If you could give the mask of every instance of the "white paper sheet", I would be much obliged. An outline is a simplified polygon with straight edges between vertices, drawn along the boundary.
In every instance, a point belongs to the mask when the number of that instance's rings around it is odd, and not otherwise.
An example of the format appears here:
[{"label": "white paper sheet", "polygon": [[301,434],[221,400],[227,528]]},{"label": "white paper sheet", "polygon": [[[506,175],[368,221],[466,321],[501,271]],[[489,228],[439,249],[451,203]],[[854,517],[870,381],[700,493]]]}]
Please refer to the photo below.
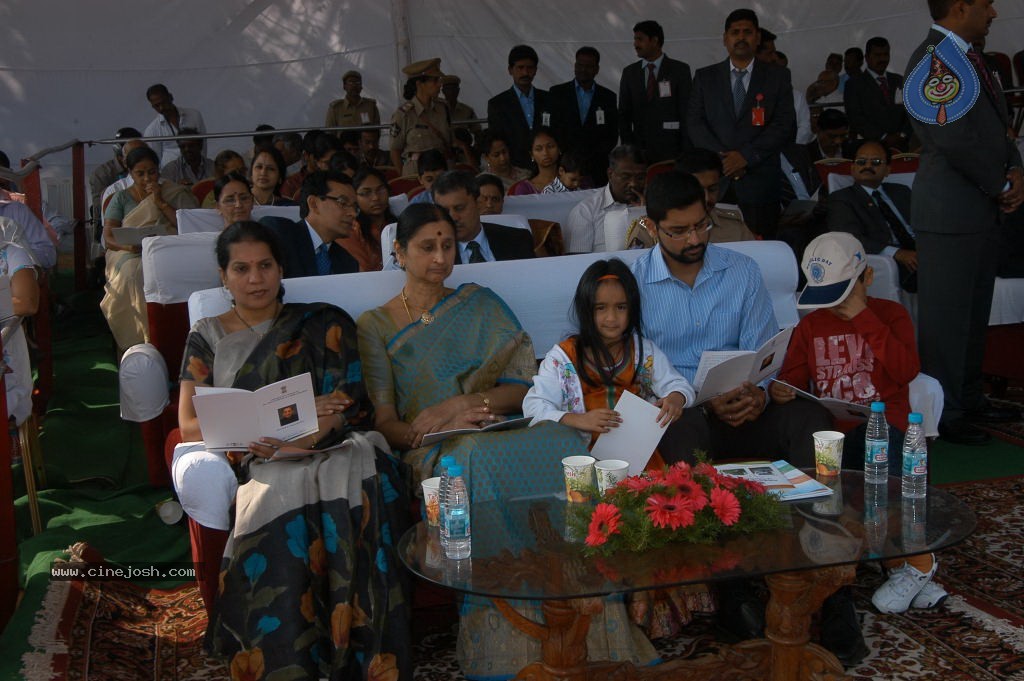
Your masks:
[{"label": "white paper sheet", "polygon": [[592,448],[591,455],[598,460],[617,459],[629,462],[629,475],[637,475],[645,468],[665,431],[657,422],[657,417],[661,409],[649,403],[632,393],[624,391],[615,406],[623,421],[618,427],[600,435]]}]

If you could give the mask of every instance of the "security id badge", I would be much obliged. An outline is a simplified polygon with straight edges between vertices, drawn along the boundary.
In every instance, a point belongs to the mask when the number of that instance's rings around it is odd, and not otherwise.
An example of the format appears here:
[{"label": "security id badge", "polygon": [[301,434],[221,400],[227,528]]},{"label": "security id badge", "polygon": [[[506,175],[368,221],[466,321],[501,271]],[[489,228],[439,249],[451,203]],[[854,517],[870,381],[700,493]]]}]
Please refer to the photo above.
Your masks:
[{"label": "security id badge", "polygon": [[659,96],[662,98],[667,98],[672,96],[672,90],[670,81],[666,80],[663,80],[658,82],[659,90]]},{"label": "security id badge", "polygon": [[604,125],[606,121],[605,120],[605,114],[602,108],[598,108],[595,113],[596,123],[598,125]]},{"label": "security id badge", "polygon": [[551,124],[551,114],[546,111],[542,113],[542,126],[549,127]]},{"label": "security id badge", "polygon": [[762,105],[762,102],[764,98],[763,94],[758,93],[755,97],[755,104],[751,111],[751,122],[753,127],[765,127],[765,110]]}]

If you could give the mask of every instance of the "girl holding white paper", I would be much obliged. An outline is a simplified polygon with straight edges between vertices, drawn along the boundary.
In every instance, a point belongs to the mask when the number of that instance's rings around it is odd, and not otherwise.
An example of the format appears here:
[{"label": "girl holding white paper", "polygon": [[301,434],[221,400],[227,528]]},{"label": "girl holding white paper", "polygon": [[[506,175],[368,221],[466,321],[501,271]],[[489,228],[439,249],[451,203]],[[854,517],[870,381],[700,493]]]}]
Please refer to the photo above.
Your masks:
[{"label": "girl holding white paper", "polygon": [[[574,297],[574,312],[579,324],[579,333],[554,346],[547,354],[523,403],[524,415],[534,418],[531,426],[548,419],[575,428],[592,444],[599,435],[619,426],[622,417],[612,409],[624,391],[631,392],[661,408],[656,422],[662,428],[679,418],[685,405],[694,399],[695,393],[688,381],[676,371],[662,351],[642,335],[640,295],[636,280],[626,265],[617,259],[596,261],[582,275]],[[660,467],[664,463],[656,452],[648,466]]]}]

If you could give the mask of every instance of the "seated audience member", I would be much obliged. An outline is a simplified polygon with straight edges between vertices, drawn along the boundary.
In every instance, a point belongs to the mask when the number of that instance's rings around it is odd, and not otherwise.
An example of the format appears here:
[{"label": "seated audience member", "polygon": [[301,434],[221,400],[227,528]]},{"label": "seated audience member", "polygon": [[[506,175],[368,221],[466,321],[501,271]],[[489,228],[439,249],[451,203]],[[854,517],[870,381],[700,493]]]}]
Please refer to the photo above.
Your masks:
[{"label": "seated audience member", "polygon": [[864,53],[862,49],[858,47],[850,47],[845,50],[843,58],[843,71],[840,75],[839,90],[845,94],[845,88],[850,79],[859,76],[862,72],[864,61]]},{"label": "seated audience member", "polygon": [[[124,189],[131,187],[134,181],[130,172],[103,190],[100,201],[101,215],[112,198],[116,193]],[[143,141],[133,139],[124,143],[123,154],[127,159],[128,154],[135,149],[147,146]],[[102,229],[100,238],[102,239]]]},{"label": "seated audience member", "polygon": [[842,102],[842,94],[839,89],[839,77],[838,73],[830,69],[825,69],[819,73],[816,80],[808,86],[805,94],[807,103],[822,105],[838,104]]},{"label": "seated audience member", "polygon": [[[56,238],[47,227],[26,204],[11,197],[9,189],[13,189],[11,184],[0,177],[0,217],[5,217],[15,222],[24,241],[21,245],[38,266],[48,269],[55,265],[57,259]],[[8,156],[0,150],[0,168],[10,169],[10,162]],[[46,207],[44,201],[44,212]]]},{"label": "seated audience member", "polygon": [[285,178],[284,174],[286,167],[284,160],[279,151],[272,146],[265,146],[256,149],[250,169],[250,178],[252,183],[255,206],[295,206],[295,202],[282,196],[280,191]]},{"label": "seated audience member", "polygon": [[416,162],[418,179],[423,190],[412,196],[410,203],[433,203],[433,197],[431,189],[435,180],[448,169],[448,164],[443,154],[434,148],[421,153]]},{"label": "seated audience member", "polygon": [[[465,129],[471,134],[470,141],[478,140],[481,133],[481,127],[479,123],[465,123],[465,121],[475,120],[479,118],[474,109],[459,99],[461,91],[461,79],[457,75],[448,74],[443,77],[441,83],[442,96],[448,108],[452,124],[453,134],[456,130]],[[461,163],[467,159],[459,159]]]},{"label": "seated audience member", "polygon": [[359,271],[376,271],[382,269],[381,232],[386,225],[397,221],[396,217],[392,214],[388,200],[388,187],[386,178],[380,170],[365,166],[356,173],[353,183],[358,209],[356,223],[350,235],[336,241],[359,262]]},{"label": "seated audience member", "polygon": [[306,175],[317,170],[316,155],[316,140],[328,133],[315,129],[307,132],[302,139],[302,166],[299,170],[286,178],[281,188],[281,193],[285,198],[296,199],[299,195],[302,183]]},{"label": "seated audience member", "polygon": [[[227,149],[218,153],[214,160],[214,165],[213,176],[214,183],[229,173],[239,173],[245,176],[247,169],[246,164],[242,156],[233,150]],[[214,208],[216,202],[212,192],[212,185],[211,191],[204,196],[201,200],[201,207],[206,208]]]},{"label": "seated audience member", "polygon": [[345,96],[330,103],[325,118],[325,127],[331,127],[375,125],[380,124],[380,114],[375,99],[361,97],[362,77],[359,71],[349,70],[342,75],[342,83]]},{"label": "seated audience member", "polygon": [[467,171],[448,171],[438,178],[434,186],[434,202],[449,214],[454,225],[456,238],[454,264],[473,263],[534,258],[533,236],[529,230],[481,222],[478,204],[479,189],[475,177]]},{"label": "seated audience member", "polygon": [[754,240],[756,237],[743,221],[742,215],[737,208],[724,208],[717,205],[720,192],[720,183],[722,176],[722,164],[720,155],[706,149],[693,148],[684,152],[676,162],[675,169],[690,174],[696,178],[705,191],[705,202],[713,227],[709,239],[711,243],[719,243]]},{"label": "seated audience member", "polygon": [[297,133],[292,132],[290,133],[278,133],[273,136],[272,144],[282,155],[287,165],[286,173],[286,177],[290,176],[299,171],[302,167],[302,136]]},{"label": "seated audience member", "polygon": [[326,171],[330,169],[330,162],[332,157],[337,153],[346,151],[341,140],[336,136],[327,134],[323,134],[314,138],[313,145],[313,157],[315,160],[315,169],[322,171]]},{"label": "seated audience member", "polygon": [[281,244],[282,254],[281,263],[287,278],[359,272],[359,265],[355,258],[334,241],[351,235],[357,212],[356,196],[350,179],[341,173],[318,171],[308,175],[302,186],[299,221],[293,223],[282,219],[274,220],[271,225]]},{"label": "seated audience member", "polygon": [[508,191],[509,195],[525,195],[543,193],[559,193],[567,190],[558,177],[560,149],[554,134],[550,128],[542,126],[534,132],[530,149],[530,156],[533,164],[534,172],[532,176],[513,185]]},{"label": "seated audience member", "polygon": [[884,182],[889,173],[890,152],[886,147],[876,142],[865,142],[857,150],[852,169],[854,185],[832,193],[828,200],[828,230],[835,232],[848,232],[859,240],[867,253],[884,255],[893,258],[898,265],[901,287],[908,292],[917,292],[917,254],[911,214],[911,189],[901,184]]},{"label": "seated audience member", "polygon": [[508,141],[504,134],[488,129],[482,135],[480,145],[482,164],[482,170],[498,177],[502,180],[506,191],[519,182],[530,177],[531,172],[524,168],[513,166],[510,159]]},{"label": "seated audience member", "polygon": [[361,166],[359,160],[347,151],[342,150],[334,153],[330,158],[328,165],[328,171],[340,172],[346,175],[350,178],[354,178]]},{"label": "seated audience member", "polygon": [[[158,115],[144,130],[144,137],[177,136],[182,129],[194,129],[201,133],[207,132],[201,112],[195,109],[180,107],[174,104],[174,98],[165,85],[157,83],[149,87],[146,92],[146,98],[153,109]],[[153,141],[150,146],[157,153],[160,160],[159,167],[167,165],[179,156],[179,146],[173,141]]]},{"label": "seated audience member", "polygon": [[[844,146],[849,137],[849,121],[845,114],[837,109],[826,109],[821,112],[817,122],[818,131],[815,139],[806,145],[810,161],[813,163],[824,158],[842,158]],[[827,187],[822,188],[827,192]]]},{"label": "seated audience member", "polygon": [[142,133],[132,127],[124,127],[117,130],[114,137],[117,142],[112,145],[113,151],[113,158],[97,166],[90,175],[89,183],[90,187],[91,211],[94,221],[99,224],[101,209],[101,198],[104,190],[113,183],[127,175],[128,171],[124,164],[124,148],[125,142],[131,139],[142,137]]},{"label": "seated audience member", "polygon": [[392,120],[390,147],[389,151],[393,165],[403,176],[417,173],[416,161],[420,154],[431,149],[441,151],[446,158],[450,156],[452,141],[449,113],[444,103],[439,101],[440,83],[443,74],[440,69],[440,57],[412,63],[403,68],[403,73],[408,77],[403,90],[404,102],[393,115]]},{"label": "seated audience member", "polygon": [[257,149],[273,145],[274,132],[275,128],[269,124],[258,124],[254,130],[255,134],[251,137],[252,143],[252,147],[245,152],[244,155],[250,165],[256,153]]},{"label": "seated audience member", "polygon": [[570,254],[622,250],[625,246],[625,231],[619,230],[617,224],[607,231],[613,234],[622,233],[622,243],[607,243],[605,220],[610,218],[625,224],[627,207],[643,205],[647,166],[644,153],[637,147],[630,145],[620,145],[611,151],[607,173],[608,183],[601,191],[577,204],[570,213],[563,231],[566,252]]},{"label": "seated audience member", "polygon": [[481,216],[502,214],[505,195],[505,189],[501,179],[491,173],[480,173],[476,178],[478,189],[477,205]]},{"label": "seated audience member", "polygon": [[[422,479],[436,475],[440,457],[450,455],[471,474],[468,482],[473,503],[548,493],[565,487],[559,461],[563,455],[587,452],[575,430],[549,421],[533,428],[465,435],[446,439],[438,445],[421,446],[424,434],[457,428],[478,427],[521,412],[523,400],[537,367],[531,341],[505,303],[488,289],[469,283],[454,290],[444,285],[454,266],[457,247],[455,228],[448,214],[436,204],[411,205],[400,215],[396,235],[396,254],[406,274],[400,293],[386,303],[361,315],[357,325],[364,380],[375,409],[375,427],[412,467],[415,489]],[[469,678],[512,676],[539,654],[539,648],[490,608],[471,598],[463,606],[458,654],[461,669]],[[637,643],[620,601],[618,609],[609,607],[591,623],[590,659],[629,659],[644,663],[654,658],[653,648]]]},{"label": "seated audience member", "polygon": [[542,126],[551,126],[551,106],[548,92],[532,85],[538,69],[539,58],[535,49],[527,45],[514,45],[508,55],[508,72],[513,82],[512,86],[489,99],[487,105],[488,128],[503,134],[507,142],[512,164],[523,167],[529,165],[531,140],[535,131]]},{"label": "seated audience member", "polygon": [[[6,369],[4,377],[7,413],[16,426],[20,426],[32,413],[32,402],[33,382],[31,360],[23,327],[19,323],[3,341],[3,359]],[[0,275],[9,278],[10,295],[14,314],[20,317],[31,317],[38,311],[40,292],[37,279],[38,273],[26,248],[11,243],[0,244]]]},{"label": "seated audience member", "polygon": [[357,157],[361,164],[373,167],[390,166],[390,158],[387,152],[381,149],[379,145],[380,135],[380,130],[364,130],[360,132],[360,138],[359,153]]},{"label": "seated audience member", "polygon": [[[647,192],[647,213],[658,237],[658,244],[634,262],[631,268],[641,289],[646,334],[667,354],[677,371],[691,381],[704,350],[755,350],[780,330],[757,263],[748,257],[707,242],[713,228],[700,183],[689,174],[671,170],[654,178]],[[779,456],[800,467],[814,464],[811,432],[830,428],[829,414],[817,405],[800,400],[781,406],[767,400],[766,387],[746,383],[708,402],[705,410],[688,410],[667,431],[660,451],[669,463],[679,460],[693,461],[693,450],[702,450],[712,455],[725,450],[734,456]],[[716,311],[710,319],[707,310]]]},{"label": "seated audience member", "polygon": [[[161,175],[164,179],[187,186],[191,186],[214,174],[214,162],[203,155],[203,142],[201,138],[178,139],[179,156],[161,169]],[[183,128],[178,133],[182,135],[199,134],[195,128]]]},{"label": "seated audience member", "polygon": [[[365,677],[384,663],[411,675],[406,598],[393,543],[406,525],[408,503],[398,461],[391,456],[381,435],[369,431],[372,411],[362,381],[354,321],[343,311],[325,303],[281,303],[282,253],[271,231],[256,222],[235,223],[218,237],[216,255],[222,283],[234,302],[229,312],[197,321],[187,338],[181,372],[178,420],[184,442],[175,448],[172,469],[174,485],[195,535],[202,529],[204,541],[192,545],[204,601],[211,616],[206,641],[212,651],[236,664],[258,658],[261,673],[273,676],[298,669],[304,678]],[[255,389],[309,371],[316,396],[316,433],[287,443],[254,432],[245,460],[207,450],[192,399],[197,386]],[[350,635],[360,641],[358,654],[329,635],[339,611],[354,611],[361,606],[367,611],[353,622]],[[267,463],[271,457],[287,454],[301,456],[285,464]],[[270,599],[252,598],[253,584],[273,594]],[[343,456],[315,451],[344,444]],[[285,344],[296,350],[284,356],[274,351]]]},{"label": "seated audience member", "polygon": [[[576,191],[581,189],[585,175],[584,159],[582,155],[576,152],[567,152],[560,155],[558,163],[558,180],[565,191]],[[544,193],[554,193],[561,190],[545,188]]]},{"label": "seated audience member", "polygon": [[838,74],[842,71],[843,61],[842,55],[835,53],[829,53],[826,59],[825,66],[826,69]]},{"label": "seated audience member", "polygon": [[845,112],[849,119],[851,132],[857,137],[869,140],[881,140],[887,147],[906,150],[910,131],[910,124],[903,104],[895,99],[896,93],[903,86],[903,77],[899,74],[885,71],[890,61],[890,45],[884,37],[873,37],[867,41],[865,52],[866,70],[849,80],[844,91]]},{"label": "seated audience member", "polygon": [[254,204],[251,183],[241,172],[231,172],[221,177],[215,182],[211,194],[214,199],[216,209],[220,214],[223,220],[225,228],[237,222],[247,222],[252,220],[252,211]]},{"label": "seated audience member", "polygon": [[[875,401],[884,401],[889,429],[889,473],[894,476],[902,470],[902,445],[910,411],[909,385],[920,369],[913,323],[901,304],[867,296],[873,273],[866,263],[864,248],[858,240],[847,233],[827,233],[812,240],[803,257],[802,268],[809,283],[799,295],[798,308],[814,310],[800,321],[795,329],[778,379],[821,397],[829,397],[865,405]],[[872,601],[884,613],[904,612],[910,607],[934,607],[946,594],[937,584],[929,584],[938,566],[933,553],[888,562],[891,578],[875,592]],[[867,651],[855,619],[847,612],[845,629],[836,623],[822,631],[823,644],[835,653],[845,665],[856,664]],[[838,423],[837,427],[845,433],[842,467],[859,469],[863,467],[866,424]],[[798,397],[790,387],[773,381],[770,390],[773,402],[784,404]],[[848,587],[826,600],[825,612],[845,601],[852,601]]]},{"label": "seated audience member", "polygon": [[354,157],[358,157],[360,153],[360,131],[355,130],[343,131],[339,137],[342,144],[342,149]]},{"label": "seated audience member", "polygon": [[104,212],[104,241],[106,248],[105,293],[100,306],[116,342],[119,355],[133,345],[148,341],[148,321],[143,290],[140,245],[120,244],[113,234],[113,229],[119,227],[165,226],[170,233],[177,231],[176,209],[197,208],[197,200],[185,186],[159,179],[159,158],[153,150],[144,146],[129,152],[125,162],[134,181],[130,187],[115,194]]}]

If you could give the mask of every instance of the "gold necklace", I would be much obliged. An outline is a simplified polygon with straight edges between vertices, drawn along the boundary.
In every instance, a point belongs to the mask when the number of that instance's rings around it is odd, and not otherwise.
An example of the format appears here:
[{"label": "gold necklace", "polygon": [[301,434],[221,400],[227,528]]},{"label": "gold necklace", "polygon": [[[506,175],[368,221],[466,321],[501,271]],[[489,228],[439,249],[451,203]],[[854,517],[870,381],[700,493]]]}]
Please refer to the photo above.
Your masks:
[{"label": "gold necklace", "polygon": [[[266,332],[261,333],[256,331],[239,313],[237,307],[231,306],[237,318],[259,339],[262,339],[266,334]],[[273,317],[269,328],[272,327],[278,316],[282,307],[280,302],[275,303],[275,313]]]},{"label": "gold necklace", "polygon": [[[420,316],[420,321],[425,325],[429,325],[435,320],[435,316],[427,309],[423,309],[422,313]],[[403,288],[400,295],[405,310],[410,323],[414,321],[409,308],[407,296],[404,287]]]}]

